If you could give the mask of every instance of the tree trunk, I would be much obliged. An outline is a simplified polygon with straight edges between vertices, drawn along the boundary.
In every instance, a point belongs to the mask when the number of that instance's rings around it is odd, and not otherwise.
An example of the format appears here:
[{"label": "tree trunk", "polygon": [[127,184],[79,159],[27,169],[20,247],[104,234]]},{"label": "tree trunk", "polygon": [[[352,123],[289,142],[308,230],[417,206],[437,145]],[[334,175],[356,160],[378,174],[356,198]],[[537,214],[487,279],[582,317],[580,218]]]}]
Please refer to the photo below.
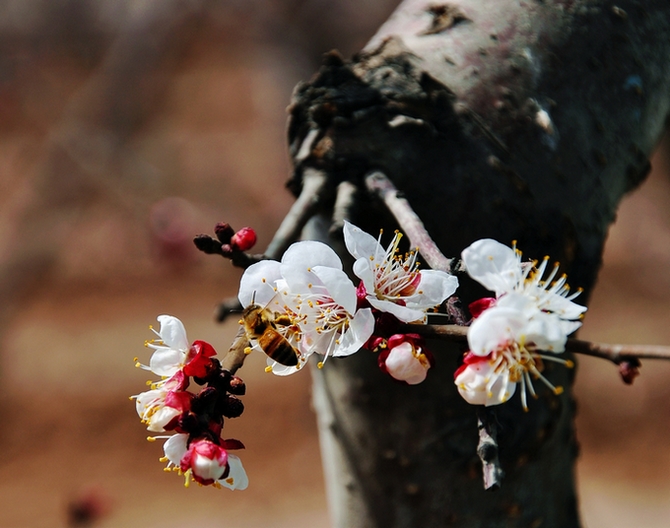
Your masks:
[{"label": "tree trunk", "polygon": [[[670,103],[670,4],[665,0],[588,1],[584,0],[454,0],[449,3],[406,0],[351,63],[329,53],[319,74],[296,90],[290,111],[289,142],[296,170],[290,186],[297,193],[305,168],[323,170],[336,186],[347,180],[362,189],[349,213],[352,221],[371,233],[394,224],[388,213],[364,192],[363,176],[370,170],[380,170],[389,176],[413,206],[444,253],[451,258],[477,238],[491,237],[508,244],[514,239],[530,259],[549,255],[560,262],[572,285],[584,287],[583,303],[594,284],[608,227],[622,195],[640,183],[649,171],[649,156],[662,131]],[[461,355],[456,345],[431,343],[438,363],[421,386],[401,386],[379,372],[374,354],[363,352],[314,372],[314,394],[334,527],[579,527],[573,465],[578,451],[573,425],[572,370],[547,365],[546,377],[567,390],[560,397],[542,389],[525,414],[517,398],[496,408],[501,463],[506,475],[498,492],[484,492],[477,453],[477,408],[463,402],[452,381]],[[328,232],[330,210],[324,210],[304,234],[341,248],[341,238]],[[482,291],[462,279],[461,295],[466,304]]]}]

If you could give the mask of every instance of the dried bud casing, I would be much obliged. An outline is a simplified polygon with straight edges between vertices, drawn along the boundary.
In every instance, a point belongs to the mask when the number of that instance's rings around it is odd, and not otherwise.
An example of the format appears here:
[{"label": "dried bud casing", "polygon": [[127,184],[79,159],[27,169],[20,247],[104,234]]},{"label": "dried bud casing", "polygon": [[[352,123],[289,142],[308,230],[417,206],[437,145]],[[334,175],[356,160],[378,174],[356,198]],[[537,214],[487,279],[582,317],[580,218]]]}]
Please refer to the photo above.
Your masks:
[{"label": "dried bud casing", "polygon": [[219,241],[223,244],[228,244],[235,233],[234,229],[227,223],[217,223],[214,229],[215,234]]},{"label": "dried bud casing", "polygon": [[241,396],[245,394],[246,390],[246,386],[244,381],[240,377],[234,376],[230,379],[229,386],[229,392],[234,395]]},{"label": "dried bud casing", "polygon": [[207,254],[222,254],[221,243],[209,236],[210,235],[200,234],[195,237],[193,241],[197,249]]},{"label": "dried bud casing", "polygon": [[229,418],[234,418],[238,417],[243,413],[244,409],[244,405],[240,399],[233,395],[228,395],[220,400],[219,408],[220,412],[224,417]]}]

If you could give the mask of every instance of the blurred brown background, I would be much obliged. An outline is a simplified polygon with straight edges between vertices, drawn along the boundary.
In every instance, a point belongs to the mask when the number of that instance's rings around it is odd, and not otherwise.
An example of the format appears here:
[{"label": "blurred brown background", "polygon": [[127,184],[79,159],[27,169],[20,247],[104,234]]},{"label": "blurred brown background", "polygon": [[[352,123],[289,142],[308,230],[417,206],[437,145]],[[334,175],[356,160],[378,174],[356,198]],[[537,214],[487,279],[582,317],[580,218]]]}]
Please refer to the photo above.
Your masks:
[{"label": "blurred brown background", "polygon": [[[346,56],[360,49],[395,6],[397,0],[230,0],[226,1],[56,0],[0,0],[0,414],[0,527],[84,526],[87,511],[94,527],[320,527],[328,524],[314,419],[309,400],[309,374],[279,379],[263,373],[264,359],[253,355],[241,373],[248,385],[245,415],[227,423],[225,435],[240,438],[248,448],[241,454],[252,485],[243,493],[183,486],[180,478],[162,473],[160,443],[150,444],[127,396],[144,390],[145,373],[133,368],[133,356],[149,359],[142,345],[157,314],[170,313],[183,319],[191,339],[205,339],[224,352],[236,330],[234,321],[220,327],[212,321],[213,308],[221,298],[234,294],[240,273],[218,258],[198,254],[190,242],[194,234],[210,231],[217,220],[256,227],[262,249],[293,200],[283,188],[289,169],[284,142],[285,111],[293,86],[316,71],[322,52],[338,47]],[[665,527],[670,525],[670,404],[670,364],[647,361],[635,386],[623,386],[613,366],[587,357],[580,364],[576,391],[579,403],[578,432],[582,447],[579,475],[584,519],[588,527]],[[653,160],[654,170],[642,189],[625,200],[608,242],[605,263],[582,333],[583,338],[612,342],[670,344],[670,169],[667,145]]]}]

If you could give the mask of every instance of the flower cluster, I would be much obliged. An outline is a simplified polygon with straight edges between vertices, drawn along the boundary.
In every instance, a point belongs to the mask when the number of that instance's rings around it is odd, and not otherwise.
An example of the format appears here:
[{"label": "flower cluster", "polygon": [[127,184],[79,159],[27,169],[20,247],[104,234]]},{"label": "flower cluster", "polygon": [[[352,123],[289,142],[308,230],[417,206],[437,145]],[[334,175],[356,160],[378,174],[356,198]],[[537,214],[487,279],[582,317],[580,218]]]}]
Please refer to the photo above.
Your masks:
[{"label": "flower cluster", "polygon": [[[161,460],[184,476],[186,486],[193,480],[203,485],[223,486],[232,489],[245,489],[249,483],[240,459],[227,451],[244,448],[242,443],[234,439],[221,439],[224,418],[235,418],[243,412],[243,403],[237,398],[245,393],[245,386],[242,380],[221,367],[213,347],[204,341],[194,341],[190,345],[182,322],[173,316],[162,315],[158,317],[160,331],[153,330],[157,338],[146,342],[146,346],[154,350],[147,366],[136,361],[136,366],[149,370],[163,379],[150,383],[150,390],[134,396],[137,413],[149,431],[155,433],[174,432],[172,436],[149,436],[149,440],[154,441],[159,438],[167,438],[164,447],[165,456]],[[203,388],[196,394],[187,390],[191,379]]]},{"label": "flower cluster", "polygon": [[423,381],[431,364],[420,336],[410,339],[393,331],[403,323],[425,323],[427,311],[439,305],[455,292],[459,281],[443,271],[419,270],[415,250],[403,256],[399,254],[400,233],[396,233],[390,245],[385,249],[379,241],[346,221],[344,231],[345,246],[356,260],[352,271],[361,281],[357,287],[348,277],[337,254],[325,244],[313,241],[298,242],[289,247],[280,262],[269,260],[261,261],[247,268],[241,280],[238,298],[244,309],[242,321],[252,348],[267,353],[267,370],[279,375],[288,375],[300,370],[315,351],[324,358],[317,365],[322,366],[330,356],[341,357],[350,355],[365,347],[386,352],[380,356],[380,367],[394,378],[413,385]]},{"label": "flower cluster", "polygon": [[573,362],[555,356],[564,351],[567,337],[581,325],[581,318],[586,308],[572,301],[581,291],[571,294],[564,275],[557,278],[558,263],[545,278],[549,258],[545,258],[538,266],[538,262],[523,262],[521,252],[491,239],[482,239],[463,250],[462,259],[470,276],[495,294],[495,298],[483,298],[471,305],[471,313],[475,318],[468,331],[469,351],[462,366],[455,372],[455,382],[461,395],[469,403],[490,406],[505,402],[513,395],[519,383],[523,409],[527,409],[527,390],[535,397],[533,379],[539,379],[555,393],[560,394],[563,388],[555,386],[542,375],[543,361],[553,361],[571,367]]},{"label": "flower cluster", "polygon": [[[259,350],[267,356],[267,371],[284,377],[302,369],[315,352],[321,357],[316,366],[323,367],[329,357],[347,357],[364,348],[376,352],[380,370],[398,382],[409,386],[424,382],[435,361],[419,331],[429,312],[439,308],[458,288],[458,279],[447,272],[419,269],[416,250],[400,253],[401,234],[396,231],[388,247],[354,225],[344,222],[344,244],[354,260],[353,273],[360,281],[356,285],[344,271],[342,262],[334,250],[319,241],[301,241],[290,246],[279,261],[254,259],[243,252],[255,243],[255,233],[249,227],[236,232],[226,224],[217,224],[216,239],[201,234],[195,241],[202,250],[227,255],[249,264],[241,278],[238,299],[243,308],[241,322],[249,344],[245,351]],[[469,275],[494,294],[477,300],[469,305],[472,318],[467,335],[469,349],[454,376],[457,390],[469,404],[492,406],[508,401],[519,387],[523,409],[528,410],[527,392],[536,397],[533,381],[539,379],[556,394],[563,392],[543,375],[545,362],[550,361],[572,367],[572,362],[559,357],[566,347],[567,337],[579,327],[586,308],[573,302],[580,291],[571,294],[564,275],[558,276],[558,263],[548,272],[548,257],[541,262],[522,260],[521,252],[490,239],[478,240],[462,252],[462,260]],[[249,483],[241,461],[230,451],[245,448],[239,440],[221,438],[225,418],[239,417],[244,408],[238,396],[245,394],[245,382],[221,367],[213,347],[204,341],[188,342],[183,324],[173,316],[160,315],[158,337],[145,344],[154,351],[148,365],[136,364],[160,377],[147,391],[134,396],[138,415],[151,433],[174,433],[168,436],[153,436],[148,439],[166,438],[163,458],[168,470],[178,471],[189,482],[244,490]],[[201,389],[196,393],[187,390],[192,379]]]}]

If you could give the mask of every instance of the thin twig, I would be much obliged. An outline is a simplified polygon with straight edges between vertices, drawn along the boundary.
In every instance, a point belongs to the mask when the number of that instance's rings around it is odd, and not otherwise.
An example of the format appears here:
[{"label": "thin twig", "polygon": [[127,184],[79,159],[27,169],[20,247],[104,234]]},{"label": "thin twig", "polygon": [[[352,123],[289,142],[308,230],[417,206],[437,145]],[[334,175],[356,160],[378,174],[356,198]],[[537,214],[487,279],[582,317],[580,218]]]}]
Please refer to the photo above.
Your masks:
[{"label": "thin twig", "polygon": [[566,348],[573,352],[609,360],[616,364],[618,364],[631,358],[642,359],[662,359],[666,360],[670,359],[670,347],[657,345],[638,345],[616,344],[597,343],[576,339],[569,339]]},{"label": "thin twig", "polygon": [[485,407],[483,408],[478,408],[477,414],[478,418],[479,441],[477,449],[477,453],[482,463],[482,468],[484,487],[485,491],[494,491],[500,488],[501,482],[504,476],[504,472],[500,466],[497,438],[497,429],[494,411]]},{"label": "thin twig", "polygon": [[452,260],[444,256],[428,233],[423,224],[406,199],[402,197],[391,181],[382,172],[376,171],[365,176],[365,183],[368,191],[378,196],[385,204],[397,221],[401,229],[409,238],[411,246],[417,248],[430,268],[451,273],[452,269]]},{"label": "thin twig", "polygon": [[247,355],[245,351],[249,345],[249,344],[244,327],[240,327],[231,345],[229,350],[222,359],[222,367],[234,374],[239,368],[241,368]]},{"label": "thin twig", "polygon": [[331,234],[336,233],[341,233],[344,225],[344,221],[351,219],[351,212],[354,208],[356,204],[356,196],[358,192],[358,187],[350,181],[345,180],[338,185],[335,203],[332,216],[332,222],[329,230]]},{"label": "thin twig", "polygon": [[265,258],[279,260],[289,245],[297,240],[307,222],[315,213],[332,192],[331,184],[326,174],[321,171],[312,168],[308,168],[304,171],[302,180],[303,186],[300,195],[282,222],[265,252]]}]

